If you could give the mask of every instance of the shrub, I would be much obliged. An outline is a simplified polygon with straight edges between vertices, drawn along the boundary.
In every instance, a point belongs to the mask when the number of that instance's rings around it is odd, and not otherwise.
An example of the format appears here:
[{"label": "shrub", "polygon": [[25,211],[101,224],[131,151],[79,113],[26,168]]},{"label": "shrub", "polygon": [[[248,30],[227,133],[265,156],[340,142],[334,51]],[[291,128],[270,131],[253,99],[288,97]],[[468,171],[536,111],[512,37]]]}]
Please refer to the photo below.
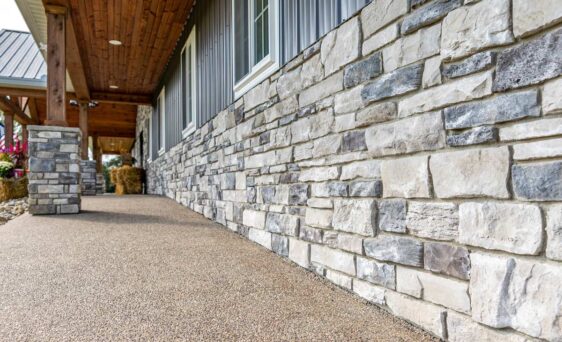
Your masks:
[{"label": "shrub", "polygon": [[0,161],[0,178],[9,178],[13,177],[14,169],[14,164],[11,162],[4,161]]},{"label": "shrub", "polygon": [[1,153],[0,154],[0,161],[5,162],[7,162],[12,163],[12,159],[10,155],[7,153],[3,152]]}]

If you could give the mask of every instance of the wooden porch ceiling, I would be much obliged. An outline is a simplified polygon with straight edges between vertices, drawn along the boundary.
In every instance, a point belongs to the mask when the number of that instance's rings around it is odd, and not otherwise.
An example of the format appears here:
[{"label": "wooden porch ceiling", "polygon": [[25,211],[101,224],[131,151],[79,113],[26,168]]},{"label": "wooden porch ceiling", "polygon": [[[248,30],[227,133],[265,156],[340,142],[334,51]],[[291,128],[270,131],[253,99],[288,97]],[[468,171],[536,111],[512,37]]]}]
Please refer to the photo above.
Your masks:
[{"label": "wooden porch ceiling", "polygon": [[[77,43],[79,59],[83,67],[86,85],[93,99],[105,97],[117,102],[121,99],[126,102],[128,96],[146,98],[154,93],[171,55],[181,35],[184,26],[195,0],[43,0],[47,4],[61,5],[68,8]],[[76,89],[80,88],[73,70],[78,68],[72,65],[71,41],[67,47],[68,69]],[[110,45],[109,40],[117,40],[122,42],[121,46]],[[111,85],[119,86],[112,90]]]}]

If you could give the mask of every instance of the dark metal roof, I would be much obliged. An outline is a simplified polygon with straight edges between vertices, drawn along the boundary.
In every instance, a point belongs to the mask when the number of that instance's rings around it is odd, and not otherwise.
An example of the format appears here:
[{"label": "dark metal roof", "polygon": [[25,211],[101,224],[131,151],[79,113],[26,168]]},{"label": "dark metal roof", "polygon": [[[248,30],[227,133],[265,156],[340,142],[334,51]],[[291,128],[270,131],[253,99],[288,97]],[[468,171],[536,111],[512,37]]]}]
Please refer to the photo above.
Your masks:
[{"label": "dark metal roof", "polygon": [[44,87],[46,83],[47,67],[43,56],[39,48],[30,33],[10,30],[0,30],[0,84],[22,87]]}]

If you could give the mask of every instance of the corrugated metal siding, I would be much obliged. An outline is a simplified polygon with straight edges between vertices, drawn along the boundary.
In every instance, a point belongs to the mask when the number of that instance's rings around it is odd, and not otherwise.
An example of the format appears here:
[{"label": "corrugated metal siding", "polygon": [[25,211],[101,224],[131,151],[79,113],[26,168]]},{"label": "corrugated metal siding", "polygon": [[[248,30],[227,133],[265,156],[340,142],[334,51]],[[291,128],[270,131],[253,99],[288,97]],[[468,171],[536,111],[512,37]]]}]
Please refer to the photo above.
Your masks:
[{"label": "corrugated metal siding", "polygon": [[181,72],[181,64],[177,63],[174,71],[166,82],[165,95],[165,148],[168,150],[180,142],[182,138],[182,117],[183,113],[182,108],[182,95]]},{"label": "corrugated metal siding", "polygon": [[342,22],[351,16],[372,0],[281,0],[281,23],[282,63],[284,64],[296,56],[303,50],[307,48]]},{"label": "corrugated metal siding", "polygon": [[0,30],[0,78],[8,79],[21,80],[36,81],[45,83],[46,78],[46,63],[40,51],[31,34],[25,32],[6,30]]}]

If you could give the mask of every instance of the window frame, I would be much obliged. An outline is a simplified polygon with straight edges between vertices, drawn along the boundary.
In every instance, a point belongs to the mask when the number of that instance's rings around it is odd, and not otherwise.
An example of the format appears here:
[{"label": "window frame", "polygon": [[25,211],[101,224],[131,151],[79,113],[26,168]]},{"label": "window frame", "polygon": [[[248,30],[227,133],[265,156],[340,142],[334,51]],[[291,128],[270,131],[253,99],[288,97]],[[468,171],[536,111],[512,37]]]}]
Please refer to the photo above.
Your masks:
[{"label": "window frame", "polygon": [[153,113],[151,112],[148,118],[149,122],[148,121],[149,126],[148,131],[148,145],[149,149],[148,154],[147,163],[152,163],[153,151],[154,148],[152,138],[153,140],[152,134],[153,136]]},{"label": "window frame", "polygon": [[[280,13],[279,0],[269,0],[268,10],[269,18],[269,54],[264,57],[261,61],[254,65],[253,59],[255,55],[255,43],[253,13],[254,15],[254,0],[247,0],[249,8],[248,10],[249,16],[248,20],[249,44],[249,48],[250,68],[249,72],[238,81],[236,81],[236,74],[235,53],[233,53],[232,63],[233,67],[233,87],[235,100],[239,98],[255,86],[264,80],[280,68]],[[232,0],[232,35],[233,51],[236,47],[235,34],[236,13],[234,3],[237,0]]]},{"label": "window frame", "polygon": [[[166,147],[166,120],[165,115],[166,117],[165,104],[165,85],[161,91],[157,99],[158,103],[157,104],[158,114],[157,112],[158,118],[158,141],[157,145],[158,149],[158,157],[165,153]],[[159,144],[162,143],[162,146]]]},{"label": "window frame", "polygon": [[[184,76],[187,82],[186,71],[182,69],[184,68],[184,61],[180,60],[182,96],[182,138],[186,138],[195,132],[197,125],[197,72],[196,53],[197,49],[196,40],[196,27],[194,26],[191,31],[185,44],[180,53],[180,59],[183,59],[184,53],[185,51],[185,58],[187,59],[187,52],[189,47],[191,47],[191,82],[192,86],[191,91],[191,95],[192,103],[191,108],[193,115],[192,122],[187,119],[188,112],[187,108],[184,108],[184,100],[187,99],[187,89],[183,89],[184,85]],[[185,128],[183,126],[184,119],[188,122]],[[187,60],[185,63],[187,67]]]}]

